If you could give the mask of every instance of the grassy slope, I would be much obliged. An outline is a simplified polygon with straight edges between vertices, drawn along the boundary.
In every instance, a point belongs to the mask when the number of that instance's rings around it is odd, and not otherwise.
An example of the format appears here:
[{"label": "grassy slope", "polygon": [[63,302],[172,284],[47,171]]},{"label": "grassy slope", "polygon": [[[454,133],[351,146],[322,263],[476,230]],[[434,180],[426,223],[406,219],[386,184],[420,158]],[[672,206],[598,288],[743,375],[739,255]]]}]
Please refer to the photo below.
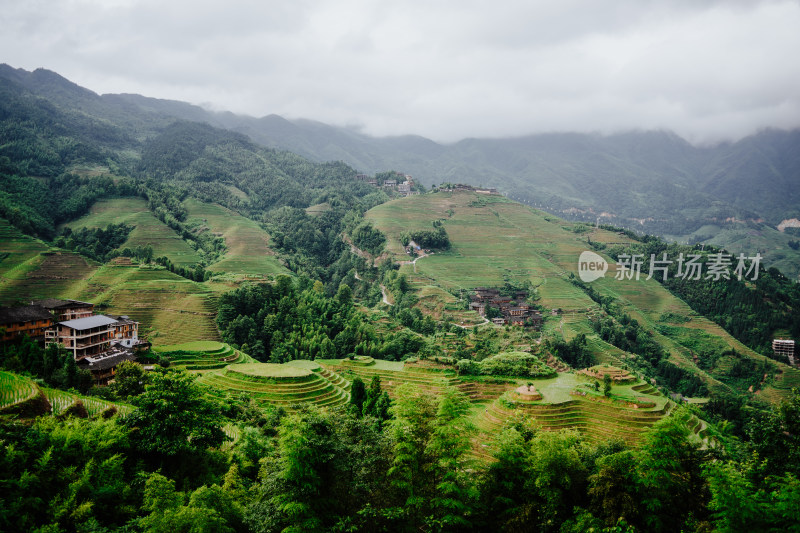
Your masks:
[{"label": "grassy slope", "polygon": [[[430,228],[433,220],[442,219],[452,243],[452,250],[417,260],[415,273],[411,264],[403,268],[418,282],[448,290],[501,285],[506,277],[519,281],[529,280],[538,287],[542,304],[547,308],[563,308],[562,317],[548,317],[544,332],[558,332],[568,339],[579,333],[585,333],[589,339],[589,346],[601,361],[623,362],[627,354],[599,339],[591,328],[589,319],[599,308],[585,293],[565,279],[569,272],[577,274],[577,259],[582,251],[589,249],[586,233],[580,234],[570,231],[572,224],[500,197],[485,197],[472,193],[439,193],[399,199],[373,208],[367,215],[389,238],[387,249],[400,261],[407,260],[399,242],[401,231]],[[699,369],[693,361],[690,340],[712,343],[716,346],[728,346],[759,361],[763,358],[737,341],[717,325],[698,315],[654,280],[613,280],[614,264],[611,268],[606,277],[592,284],[600,293],[614,296],[624,310],[650,329],[675,363],[701,375],[711,386],[726,387],[711,375]],[[668,311],[690,319],[663,335],[654,329],[662,314]],[[600,229],[590,236],[594,241],[621,242],[626,238]],[[781,396],[785,390],[768,387],[765,393],[774,399]],[[797,371],[781,365],[786,377],[793,382]]]},{"label": "grassy slope", "polygon": [[216,204],[206,204],[190,198],[185,204],[189,213],[189,221],[197,219],[212,232],[223,237],[227,248],[225,256],[219,261],[208,266],[211,271],[260,276],[291,274],[281,263],[269,247],[270,236],[254,221],[244,217]]},{"label": "grassy slope", "polygon": [[51,297],[68,297],[77,293],[85,286],[85,279],[96,270],[97,264],[74,253],[51,248],[43,242],[24,235],[4,220],[0,219],[0,262],[0,305],[8,305],[18,303],[28,303],[32,299]]},{"label": "grassy slope", "polygon": [[196,264],[201,259],[195,250],[174,231],[159,220],[150,212],[145,201],[140,198],[127,197],[101,200],[91,207],[90,213],[68,224],[73,230],[84,227],[92,228],[105,227],[109,224],[123,222],[135,226],[122,248],[128,247],[132,249],[138,246],[152,245],[154,250],[154,257],[167,256],[174,264],[183,266]]},{"label": "grassy slope", "polygon": [[0,219],[0,252],[5,258],[0,264],[0,305],[28,302],[33,299],[52,297],[83,300],[103,305],[97,309],[102,312],[126,314],[142,323],[140,333],[147,334],[155,344],[168,344],[196,340],[219,340],[214,321],[216,291],[227,287],[192,282],[165,270],[133,265],[100,265],[77,254],[53,248],[42,242],[23,235]]},{"label": "grassy slope", "polygon": [[[20,303],[39,298],[54,297],[79,299],[99,304],[101,312],[126,314],[142,323],[141,330],[156,345],[172,344],[198,340],[217,341],[219,337],[215,324],[216,299],[219,292],[232,289],[233,285],[227,281],[196,283],[159,268],[119,264],[100,265],[77,254],[52,248],[45,243],[24,235],[4,221],[0,222],[0,305]],[[209,229],[225,238],[228,250],[220,261],[210,266],[212,270],[259,277],[289,272],[281,265],[268,247],[269,235],[254,222],[218,206],[191,201],[187,203],[191,217],[204,219]],[[139,198],[118,198],[98,201],[87,215],[69,224],[74,229],[82,227],[104,227],[111,223],[125,222],[136,226],[123,247],[152,244],[156,256],[165,255],[178,264],[188,265],[199,261],[200,257],[184,240],[150,213],[144,201]]]}]

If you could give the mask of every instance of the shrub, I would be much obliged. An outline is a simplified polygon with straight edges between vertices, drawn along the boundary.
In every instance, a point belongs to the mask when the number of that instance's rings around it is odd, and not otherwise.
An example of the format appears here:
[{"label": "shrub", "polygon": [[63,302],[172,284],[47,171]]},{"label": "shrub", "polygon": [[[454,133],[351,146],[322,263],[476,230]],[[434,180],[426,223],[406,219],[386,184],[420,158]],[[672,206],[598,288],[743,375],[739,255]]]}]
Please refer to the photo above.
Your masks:
[{"label": "shrub", "polygon": [[460,360],[457,365],[460,374],[477,375],[500,375],[534,377],[552,377],[557,373],[542,363],[536,356],[522,352],[504,352],[478,362],[467,360]]}]

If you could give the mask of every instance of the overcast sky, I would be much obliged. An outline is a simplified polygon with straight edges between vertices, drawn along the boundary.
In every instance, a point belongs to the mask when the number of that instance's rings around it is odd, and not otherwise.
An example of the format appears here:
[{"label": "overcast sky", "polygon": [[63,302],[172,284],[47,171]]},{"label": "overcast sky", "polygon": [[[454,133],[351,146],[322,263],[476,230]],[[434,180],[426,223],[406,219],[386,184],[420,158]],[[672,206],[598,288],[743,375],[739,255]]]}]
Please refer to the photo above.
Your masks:
[{"label": "overcast sky", "polygon": [[0,61],[28,70],[44,66],[97,93],[125,92],[187,101],[215,109],[259,116],[275,113],[290,118],[309,118],[333,124],[353,126],[373,135],[419,134],[441,141],[556,131],[617,131],[631,129],[670,129],[695,143],[739,138],[765,127],[800,127],[800,1],[612,0],[427,0],[423,1],[337,0],[140,0],[4,0],[0,14]]}]

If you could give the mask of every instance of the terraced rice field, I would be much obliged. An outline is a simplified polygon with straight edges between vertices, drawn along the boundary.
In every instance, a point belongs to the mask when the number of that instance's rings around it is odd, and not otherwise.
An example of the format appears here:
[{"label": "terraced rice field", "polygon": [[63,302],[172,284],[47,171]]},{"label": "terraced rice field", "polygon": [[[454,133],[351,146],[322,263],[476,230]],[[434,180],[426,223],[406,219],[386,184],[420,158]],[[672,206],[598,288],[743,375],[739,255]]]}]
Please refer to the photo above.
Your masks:
[{"label": "terraced rice field", "polygon": [[36,255],[31,257],[25,262],[7,270],[3,276],[0,285],[0,303],[12,303],[18,300],[26,301],[54,297],[62,297],[67,298],[81,291],[85,284],[85,279],[91,275],[97,268],[96,263],[86,259],[75,253],[63,251],[47,250],[42,250]]},{"label": "terraced rice field", "polygon": [[590,440],[597,441],[618,438],[633,446],[640,444],[644,432],[659,420],[670,413],[674,406],[673,402],[666,402],[661,407],[653,409],[635,409],[606,404],[584,399],[574,399],[569,401],[556,404],[540,404],[519,402],[510,407],[497,400],[487,407],[477,425],[483,433],[482,439],[486,441],[491,440],[492,436],[499,432],[511,417],[520,412],[533,418],[542,430],[553,431],[564,429],[576,429]]},{"label": "terraced rice field", "polygon": [[584,293],[564,280],[566,269],[555,259],[568,258],[577,266],[577,258],[586,247],[574,234],[565,230],[559,225],[563,222],[500,197],[483,197],[470,193],[440,193],[396,200],[371,209],[366,216],[389,237],[387,247],[396,260],[409,260],[398,241],[402,231],[430,228],[433,220],[442,219],[452,244],[451,250],[420,259],[416,264],[417,273],[432,280],[445,289],[469,289],[478,286],[500,286],[506,277],[519,281],[530,281],[539,288],[545,306],[569,309],[583,309],[595,305]]},{"label": "terraced rice field", "polygon": [[216,295],[208,285],[191,281],[159,268],[109,264],[103,266],[86,280],[84,292],[72,297],[108,304],[108,312],[129,315],[142,324],[140,333],[146,333],[150,341],[158,345],[174,344],[196,340],[220,340],[215,324],[216,310]]},{"label": "terraced rice field", "polygon": [[213,370],[202,374],[198,382],[209,386],[209,393],[222,397],[245,393],[261,404],[271,404],[290,408],[303,404],[311,404],[322,407],[333,407],[345,404],[349,401],[350,382],[338,374],[311,361],[294,361],[283,365],[278,365],[261,363],[239,364],[231,364],[220,370]]},{"label": "terraced rice field", "polygon": [[254,359],[248,355],[232,348],[228,345],[220,342],[206,341],[196,341],[181,344],[156,347],[153,351],[166,355],[170,360],[172,365],[185,368],[186,370],[199,371],[221,369],[231,364],[238,364],[255,363]]},{"label": "terraced rice field", "polygon": [[[641,381],[613,386],[611,400],[594,394],[575,394],[585,388],[592,380],[584,376],[575,374],[560,374],[557,378],[533,381],[535,387],[543,396],[542,401],[524,401],[514,394],[506,394],[491,402],[479,404],[473,412],[473,419],[479,433],[473,440],[473,453],[479,457],[490,460],[494,449],[496,436],[512,418],[522,415],[531,418],[543,431],[555,431],[565,429],[575,429],[590,441],[597,442],[613,439],[621,439],[631,446],[641,446],[645,434],[656,422],[676,411],[676,404],[663,396],[649,384]],[[714,446],[715,442],[709,438],[708,424],[692,415],[688,424],[695,440],[705,446]]]},{"label": "terraced rice field", "polygon": [[[433,194],[399,199],[374,207],[365,216],[388,236],[387,248],[397,261],[408,260],[398,240],[403,231],[430,228],[433,220],[441,220],[451,239],[452,250],[419,259],[414,266],[404,265],[402,271],[415,276],[421,296],[420,305],[426,312],[436,315],[442,306],[424,293],[426,285],[443,289],[468,289],[479,285],[500,286],[507,279],[531,282],[538,290],[544,308],[564,310],[560,318],[548,317],[543,333],[569,339],[580,333],[586,334],[589,348],[599,361],[622,365],[630,355],[600,340],[589,324],[589,318],[599,308],[583,291],[568,281],[568,273],[577,274],[577,259],[582,251],[589,249],[588,234],[569,231],[574,225],[500,197],[485,197],[470,192]],[[648,265],[644,266],[639,280],[614,280],[616,264],[608,258],[610,268],[606,276],[591,284],[601,295],[613,297],[622,311],[639,321],[670,356],[672,362],[697,374],[713,389],[727,387],[715,379],[716,372],[703,372],[693,361],[692,352],[697,353],[699,345],[732,348],[745,356],[760,360],[760,356],[736,340],[721,327],[695,313],[654,279],[646,280]],[[775,402],[785,397],[791,389],[778,385],[765,387],[764,395]],[[605,242],[628,242],[629,238],[599,229],[592,239]],[[663,316],[667,312],[689,319],[661,330]],[[786,377],[792,375],[792,370],[785,365],[778,365]]]},{"label": "terraced rice field", "polygon": [[131,406],[123,403],[107,401],[96,397],[89,397],[68,392],[56,389],[44,388],[42,389],[51,405],[52,409],[52,414],[57,415],[64,411],[79,400],[84,404],[90,418],[98,416],[111,407],[115,408],[117,412],[124,415],[129,413],[134,409]]},{"label": "terraced rice field", "polygon": [[0,371],[0,409],[4,409],[26,401],[35,397],[39,390],[35,383],[31,379],[8,372]]},{"label": "terraced rice field", "polygon": [[29,268],[29,262],[33,259],[38,257],[40,253],[48,250],[48,246],[38,240],[23,234],[5,220],[0,217],[0,294],[8,293],[3,288],[10,280],[14,280],[24,277]]},{"label": "terraced rice field", "polygon": [[201,258],[194,249],[173,230],[163,223],[150,212],[145,201],[141,198],[135,197],[128,197],[100,200],[94,204],[87,215],[67,224],[72,230],[84,227],[91,228],[105,227],[109,224],[124,222],[136,227],[131,231],[128,239],[120,248],[152,245],[154,252],[154,257],[166,256],[175,264],[181,266],[193,265],[199,262]]},{"label": "terraced rice field", "polygon": [[382,389],[388,392],[391,396],[396,388],[405,383],[411,383],[416,385],[421,389],[436,394],[442,392],[445,387],[454,386],[460,383],[454,372],[438,372],[429,370],[408,368],[404,364],[377,360],[362,364],[345,359],[317,361],[324,367],[331,370],[351,380],[358,376],[368,385],[375,375],[380,378]]},{"label": "terraced rice field", "polygon": [[203,203],[191,198],[185,202],[189,215],[189,222],[198,222],[201,228],[205,228],[224,239],[227,249],[226,254],[217,262],[206,267],[211,271],[261,276],[270,276],[290,273],[280,262],[269,246],[270,236],[258,223],[218,205]]}]

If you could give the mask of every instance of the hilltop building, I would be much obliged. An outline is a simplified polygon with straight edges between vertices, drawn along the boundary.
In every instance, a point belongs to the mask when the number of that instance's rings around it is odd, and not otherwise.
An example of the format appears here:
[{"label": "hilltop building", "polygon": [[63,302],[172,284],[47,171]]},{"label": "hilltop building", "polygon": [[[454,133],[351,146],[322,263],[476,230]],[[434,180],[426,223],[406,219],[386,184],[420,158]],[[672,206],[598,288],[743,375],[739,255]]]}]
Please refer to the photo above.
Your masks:
[{"label": "hilltop building", "polygon": [[791,365],[795,364],[794,358],[795,352],[795,341],[786,339],[774,339],[772,343],[772,348],[775,355],[780,356],[785,356],[789,361]]},{"label": "hilltop building", "polygon": [[114,337],[114,329],[115,319],[102,315],[93,316],[59,322],[51,329],[46,332],[46,346],[53,344],[60,344],[68,350],[72,351],[74,359],[78,361],[88,356],[97,355],[109,349],[111,341]]},{"label": "hilltop building", "polygon": [[139,323],[126,315],[110,316],[94,314],[94,304],[72,300],[47,299],[34,301],[29,306],[0,308],[0,328],[4,328],[2,341],[14,340],[24,335],[43,341],[46,347],[58,343],[71,352],[76,363],[92,372],[96,384],[105,385],[113,378],[118,363],[128,360],[136,360],[136,352],[150,348],[150,343],[138,337]]},{"label": "hilltop building", "polygon": [[139,323],[131,319],[125,315],[114,317],[117,321],[113,324],[114,330],[114,340],[127,348],[137,348],[141,343],[138,337],[138,329]]},{"label": "hilltop building", "polygon": [[56,322],[88,317],[93,314],[94,304],[72,300],[50,299],[31,301],[31,305],[25,306],[0,308],[0,327],[5,329],[2,335],[2,341],[10,341],[25,335],[34,339],[43,340],[47,329],[51,328]]},{"label": "hilltop building", "polygon": [[[394,190],[403,196],[407,196],[418,195],[420,191],[414,190],[414,182],[412,176],[398,172],[393,173],[399,178],[395,179],[386,179],[379,186],[377,179],[364,174],[356,174],[355,179],[359,181],[365,182],[376,187],[381,186],[384,188]],[[401,177],[404,181],[400,181]]]}]

